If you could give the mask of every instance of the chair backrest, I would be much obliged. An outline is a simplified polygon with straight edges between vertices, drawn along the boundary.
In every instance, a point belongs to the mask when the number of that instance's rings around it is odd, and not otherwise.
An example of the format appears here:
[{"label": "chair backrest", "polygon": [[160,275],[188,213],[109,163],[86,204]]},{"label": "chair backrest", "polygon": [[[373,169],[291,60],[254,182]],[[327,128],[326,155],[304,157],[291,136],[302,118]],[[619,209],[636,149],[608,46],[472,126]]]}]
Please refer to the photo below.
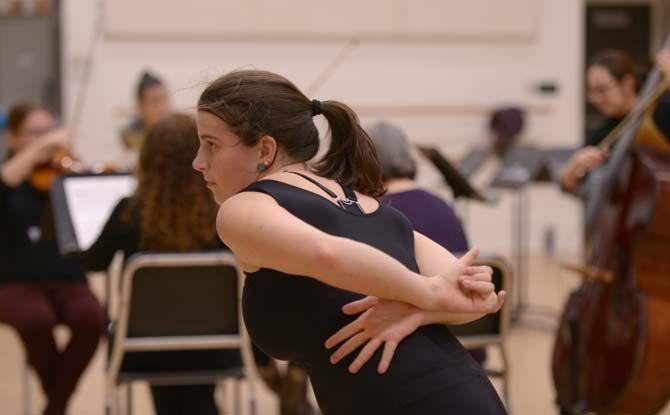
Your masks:
[{"label": "chair backrest", "polygon": [[111,373],[118,373],[124,354],[130,352],[178,350],[237,349],[241,350],[246,364],[250,362],[249,340],[241,318],[241,291],[244,276],[233,255],[223,251],[211,252],[183,253],[138,253],[128,259],[123,274],[120,307],[113,336],[109,365]]},{"label": "chair backrest", "polygon": [[126,337],[196,336],[204,335],[237,334],[239,330],[238,295],[238,271],[235,264],[217,261],[221,258],[219,254],[211,258],[204,257],[200,254],[171,256],[167,262],[163,254],[149,256],[143,254],[130,260],[127,268],[129,272],[125,275],[131,282],[130,287],[131,291],[127,331]]},{"label": "chair backrest", "polygon": [[[186,378],[192,380],[222,376],[220,370],[229,368],[233,354],[222,355],[228,351],[240,350],[245,378],[253,379],[257,376],[250,341],[241,318],[241,291],[245,277],[232,253],[222,251],[189,253],[139,253],[130,257],[123,271],[120,303],[110,351],[106,380],[109,391],[118,381],[123,367],[124,377],[128,376],[126,357],[150,356],[142,352],[158,352],[175,351],[203,356],[217,356],[217,362],[208,362],[205,369],[201,368],[189,369],[178,376],[172,371],[184,372],[182,369],[171,369],[166,373],[152,375],[162,377],[162,382],[180,382]],[[133,365],[131,371],[139,371],[142,376],[155,369],[140,357],[140,370]]]},{"label": "chair backrest", "polygon": [[[493,314],[489,314],[478,320],[467,324],[449,326],[450,331],[464,343],[467,338],[498,338],[502,339],[506,334],[509,325],[510,315],[508,300],[498,313]],[[511,281],[511,269],[505,260],[498,256],[490,255],[482,255],[475,261],[474,265],[485,265],[490,266],[493,270],[493,274],[492,278],[497,292],[503,289],[509,292]]]}]

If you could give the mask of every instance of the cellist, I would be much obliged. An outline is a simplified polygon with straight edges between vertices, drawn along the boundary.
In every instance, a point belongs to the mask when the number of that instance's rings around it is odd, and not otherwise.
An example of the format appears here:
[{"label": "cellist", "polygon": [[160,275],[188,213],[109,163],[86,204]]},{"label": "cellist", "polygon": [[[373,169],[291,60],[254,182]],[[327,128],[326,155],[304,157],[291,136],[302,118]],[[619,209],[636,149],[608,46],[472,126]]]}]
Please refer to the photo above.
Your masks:
[{"label": "cellist", "polygon": [[[576,152],[561,171],[561,186],[568,191],[573,191],[587,173],[603,163],[608,155],[608,150],[598,146],[616,127],[633,108],[638,100],[639,81],[635,63],[631,57],[620,50],[605,50],[595,55],[589,64],[586,75],[587,81],[587,99],[605,118],[601,125],[587,138],[585,146]],[[661,97],[647,109],[634,144],[650,146],[663,152],[670,152],[670,97]],[[657,55],[656,65],[665,77],[670,77],[670,52],[664,50]]]},{"label": "cellist", "polygon": [[[636,68],[632,59],[622,51],[607,50],[597,54],[591,61],[587,70],[587,95],[590,102],[606,118],[599,128],[587,138],[585,146],[575,152],[561,172],[561,185],[566,191],[574,192],[586,174],[602,164],[609,156],[608,148],[618,137],[619,126],[629,114],[639,110],[641,99],[638,95],[639,88]],[[633,146],[643,146],[652,148],[661,153],[670,154],[670,99],[661,94],[662,89],[657,89],[656,98],[649,100],[650,104],[640,114],[641,123],[634,136]],[[667,50],[659,53],[656,58],[656,64],[663,77],[667,80],[670,76],[670,54]],[[584,386],[575,378],[573,382],[575,390],[585,390]],[[571,395],[557,384],[557,390],[565,396]],[[561,407],[561,415],[573,414],[570,410]],[[579,395],[580,399],[576,407],[589,397]],[[581,355],[577,349],[568,355],[577,356]],[[573,317],[579,320],[587,317],[578,314]],[[556,380],[556,368],[554,368],[555,382],[560,382]],[[562,354],[564,364],[566,355]],[[579,308],[573,308],[574,313]],[[554,358],[556,359],[556,348]]]}]

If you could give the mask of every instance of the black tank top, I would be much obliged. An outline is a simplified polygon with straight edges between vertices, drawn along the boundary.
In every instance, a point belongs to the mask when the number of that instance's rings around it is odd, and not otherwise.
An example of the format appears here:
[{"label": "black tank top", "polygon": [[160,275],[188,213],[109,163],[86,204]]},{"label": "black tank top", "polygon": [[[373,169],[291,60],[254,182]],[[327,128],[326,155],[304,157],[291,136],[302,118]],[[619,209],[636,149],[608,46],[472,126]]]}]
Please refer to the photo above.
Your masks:
[{"label": "black tank top", "polygon": [[[397,408],[473,375],[481,375],[482,371],[444,325],[425,326],[401,341],[387,374],[379,375],[376,370],[381,354],[381,348],[356,376],[348,373],[348,367],[358,353],[353,353],[334,366],[328,360],[334,350],[324,349],[325,340],[356,317],[343,315],[341,309],[343,305],[363,297],[357,294],[329,286],[311,278],[291,275],[269,269],[261,269],[248,274],[243,294],[243,312],[246,325],[254,343],[266,353],[274,358],[293,361],[305,367],[311,379],[319,405],[326,415],[386,414]],[[407,218],[392,207],[381,204],[376,211],[366,214],[359,208],[352,190],[344,188],[350,201],[336,205],[318,194],[278,181],[265,179],[254,183],[241,191],[262,192],[274,198],[284,209],[305,222],[329,234],[352,239],[372,246],[390,255],[413,271],[419,272],[414,255],[413,229]]]}]

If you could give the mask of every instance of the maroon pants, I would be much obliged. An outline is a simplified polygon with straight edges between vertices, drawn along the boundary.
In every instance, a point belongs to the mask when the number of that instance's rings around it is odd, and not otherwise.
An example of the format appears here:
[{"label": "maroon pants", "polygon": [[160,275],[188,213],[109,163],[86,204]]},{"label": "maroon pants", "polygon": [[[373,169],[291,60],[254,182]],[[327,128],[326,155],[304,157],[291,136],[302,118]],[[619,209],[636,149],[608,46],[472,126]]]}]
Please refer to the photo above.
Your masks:
[{"label": "maroon pants", "polygon": [[[63,415],[80,377],[90,361],[106,326],[106,319],[101,305],[85,283],[51,281],[45,282],[0,284],[0,322],[10,325],[16,330],[27,353],[28,362],[36,370],[48,402],[43,415]],[[55,342],[53,330],[56,325],[64,325],[70,328],[71,334],[70,341],[63,350],[59,350]]]}]

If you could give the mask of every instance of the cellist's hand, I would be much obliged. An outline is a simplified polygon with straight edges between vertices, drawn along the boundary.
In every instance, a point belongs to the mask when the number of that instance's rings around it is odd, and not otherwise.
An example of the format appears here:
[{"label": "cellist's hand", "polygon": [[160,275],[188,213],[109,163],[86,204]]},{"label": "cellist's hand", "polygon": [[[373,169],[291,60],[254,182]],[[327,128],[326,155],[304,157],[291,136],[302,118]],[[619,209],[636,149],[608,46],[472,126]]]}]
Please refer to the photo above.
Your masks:
[{"label": "cellist's hand", "polygon": [[594,146],[588,146],[581,149],[577,150],[566,165],[561,174],[561,182],[564,188],[568,190],[573,190],[579,183],[582,178],[589,172],[604,162],[609,155],[609,152],[598,147]]},{"label": "cellist's hand", "polygon": [[587,146],[577,151],[574,155],[571,160],[572,167],[585,173],[589,172],[601,164],[607,159],[608,153],[607,151],[595,146]]},{"label": "cellist's hand", "polygon": [[665,49],[657,53],[656,60],[656,64],[658,68],[663,74],[666,78],[670,78],[670,51]]}]

